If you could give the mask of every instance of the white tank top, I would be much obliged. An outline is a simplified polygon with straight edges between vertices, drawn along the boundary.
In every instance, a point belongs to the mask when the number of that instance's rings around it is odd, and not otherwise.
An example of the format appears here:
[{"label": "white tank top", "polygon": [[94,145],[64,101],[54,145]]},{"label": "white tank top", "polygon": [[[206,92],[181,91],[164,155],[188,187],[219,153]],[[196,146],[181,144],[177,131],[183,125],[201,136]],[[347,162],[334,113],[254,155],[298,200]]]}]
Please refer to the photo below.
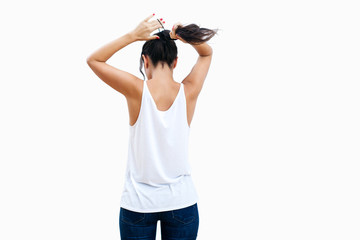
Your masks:
[{"label": "white tank top", "polygon": [[187,121],[186,100],[184,90],[184,86],[181,82],[180,88],[174,101],[170,108],[165,111],[158,110],[149,90],[146,81],[143,82],[143,91],[140,110],[137,120],[134,125],[129,126],[129,134],[128,157],[124,188],[121,199],[121,207],[138,212],[152,212],[167,211],[186,207],[194,204],[198,201],[198,196],[191,177],[191,169],[188,159],[188,149],[190,128]]}]

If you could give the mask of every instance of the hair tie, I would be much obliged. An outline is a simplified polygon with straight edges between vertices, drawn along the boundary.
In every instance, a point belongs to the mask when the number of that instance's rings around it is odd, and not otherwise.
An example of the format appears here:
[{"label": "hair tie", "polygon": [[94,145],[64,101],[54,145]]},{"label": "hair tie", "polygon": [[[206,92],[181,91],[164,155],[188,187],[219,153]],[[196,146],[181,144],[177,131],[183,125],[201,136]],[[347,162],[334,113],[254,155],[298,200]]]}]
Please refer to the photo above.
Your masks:
[{"label": "hair tie", "polygon": [[164,43],[166,43],[170,41],[176,40],[178,39],[172,39],[170,36],[170,31],[168,30],[164,30],[156,34],[156,35],[160,36],[158,37],[160,38],[155,40],[160,40]]}]

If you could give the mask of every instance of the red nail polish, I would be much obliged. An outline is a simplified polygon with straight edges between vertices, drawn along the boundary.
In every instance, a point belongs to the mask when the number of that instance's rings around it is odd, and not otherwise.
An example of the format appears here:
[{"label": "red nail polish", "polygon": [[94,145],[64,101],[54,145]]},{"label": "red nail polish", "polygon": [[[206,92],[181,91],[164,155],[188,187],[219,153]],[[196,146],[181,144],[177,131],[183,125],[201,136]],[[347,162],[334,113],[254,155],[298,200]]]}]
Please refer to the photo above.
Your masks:
[{"label": "red nail polish", "polygon": [[164,18],[160,18],[161,22],[163,19]]},{"label": "red nail polish", "polygon": [[155,14],[156,13],[153,13],[153,17]]},{"label": "red nail polish", "polygon": [[162,22],[165,23],[165,21]]}]

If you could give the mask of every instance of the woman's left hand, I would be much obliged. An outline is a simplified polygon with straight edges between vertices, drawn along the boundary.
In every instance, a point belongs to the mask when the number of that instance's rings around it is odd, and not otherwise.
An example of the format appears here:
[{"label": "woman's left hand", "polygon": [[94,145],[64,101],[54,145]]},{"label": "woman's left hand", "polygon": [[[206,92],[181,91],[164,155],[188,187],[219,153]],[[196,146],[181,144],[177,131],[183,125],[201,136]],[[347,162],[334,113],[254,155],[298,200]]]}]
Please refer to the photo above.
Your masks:
[{"label": "woman's left hand", "polygon": [[[148,21],[156,14],[152,14],[142,21],[140,23],[131,33],[135,38],[137,40],[149,40],[158,39],[158,35],[150,36],[151,32],[152,32],[157,29],[162,27],[158,20],[156,20]],[[164,20],[163,23],[165,23]]]}]

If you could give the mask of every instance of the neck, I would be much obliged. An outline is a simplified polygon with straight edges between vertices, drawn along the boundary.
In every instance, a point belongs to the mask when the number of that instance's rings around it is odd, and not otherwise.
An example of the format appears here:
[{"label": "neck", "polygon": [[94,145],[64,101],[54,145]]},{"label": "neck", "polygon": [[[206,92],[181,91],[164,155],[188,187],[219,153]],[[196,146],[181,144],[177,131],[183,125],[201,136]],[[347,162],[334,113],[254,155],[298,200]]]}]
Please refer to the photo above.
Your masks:
[{"label": "neck", "polygon": [[161,63],[159,63],[157,67],[152,70],[151,76],[151,80],[155,80],[157,82],[169,82],[174,81],[173,76],[173,70],[169,68],[165,63],[163,68],[161,65]]}]

